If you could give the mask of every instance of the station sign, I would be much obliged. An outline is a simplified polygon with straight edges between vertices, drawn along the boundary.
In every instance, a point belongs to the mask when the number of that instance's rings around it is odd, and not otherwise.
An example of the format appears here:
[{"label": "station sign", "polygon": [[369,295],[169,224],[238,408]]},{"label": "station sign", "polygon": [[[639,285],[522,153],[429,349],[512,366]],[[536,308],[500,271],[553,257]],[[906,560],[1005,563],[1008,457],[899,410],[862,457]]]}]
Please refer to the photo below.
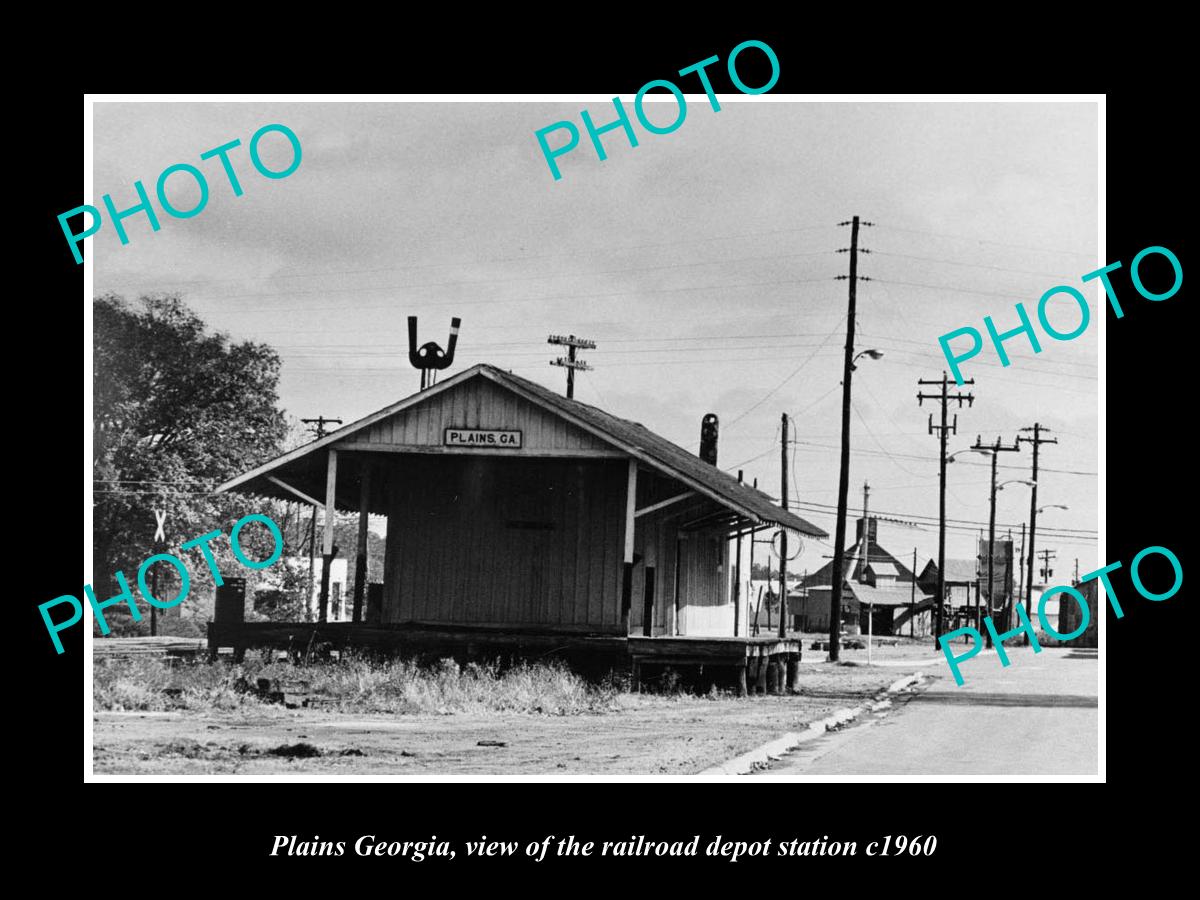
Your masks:
[{"label": "station sign", "polygon": [[522,431],[445,428],[443,444],[449,447],[499,448],[518,449],[522,447]]}]

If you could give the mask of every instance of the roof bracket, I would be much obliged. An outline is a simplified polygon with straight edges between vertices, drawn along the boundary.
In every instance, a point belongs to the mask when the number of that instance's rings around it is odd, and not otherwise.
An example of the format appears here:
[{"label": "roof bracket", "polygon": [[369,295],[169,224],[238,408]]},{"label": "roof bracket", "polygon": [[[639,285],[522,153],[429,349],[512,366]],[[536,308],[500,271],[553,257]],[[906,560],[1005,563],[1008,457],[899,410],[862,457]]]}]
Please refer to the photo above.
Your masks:
[{"label": "roof bracket", "polygon": [[634,514],[635,518],[658,510],[674,504],[696,494],[695,491],[689,490],[664,500],[636,510]]}]

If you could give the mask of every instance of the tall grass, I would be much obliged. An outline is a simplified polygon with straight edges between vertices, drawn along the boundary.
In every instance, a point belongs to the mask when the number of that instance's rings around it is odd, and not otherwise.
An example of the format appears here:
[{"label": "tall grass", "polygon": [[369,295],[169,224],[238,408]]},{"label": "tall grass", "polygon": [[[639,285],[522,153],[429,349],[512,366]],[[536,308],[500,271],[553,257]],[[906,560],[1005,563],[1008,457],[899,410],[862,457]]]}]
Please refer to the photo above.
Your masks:
[{"label": "tall grass", "polygon": [[570,715],[608,711],[618,707],[619,688],[613,678],[593,686],[559,663],[522,663],[505,667],[496,662],[460,664],[448,658],[426,667],[404,659],[374,659],[352,655],[338,662],[324,662],[302,667],[248,660],[244,664],[183,662],[173,666],[161,658],[101,659],[94,662],[93,707],[95,711],[229,710],[243,708],[267,709],[268,705],[253,688],[261,677],[288,682],[307,681],[307,692],[321,697],[329,707],[340,711],[435,714],[509,712],[554,715]]}]

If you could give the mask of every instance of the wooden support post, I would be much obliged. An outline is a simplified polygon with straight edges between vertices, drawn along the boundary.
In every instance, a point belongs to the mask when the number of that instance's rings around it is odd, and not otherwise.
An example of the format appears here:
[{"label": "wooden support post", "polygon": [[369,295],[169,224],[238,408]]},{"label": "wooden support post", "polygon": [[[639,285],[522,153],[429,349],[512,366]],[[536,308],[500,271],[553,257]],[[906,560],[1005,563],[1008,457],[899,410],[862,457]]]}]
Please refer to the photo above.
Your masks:
[{"label": "wooden support post", "polygon": [[761,654],[756,657],[755,694],[765,694],[767,689],[767,658]]},{"label": "wooden support post", "polygon": [[747,694],[747,673],[748,663],[744,663],[736,667],[737,686],[737,697],[745,697]]},{"label": "wooden support post", "polygon": [[653,625],[655,590],[655,567],[647,565],[644,569],[644,592],[643,615],[643,635],[649,637],[653,635]]},{"label": "wooden support post", "polygon": [[768,669],[768,694],[777,695],[783,693],[783,679],[782,665],[777,654],[770,657]]},{"label": "wooden support post", "polygon": [[641,663],[635,659],[632,664],[632,689],[634,693],[640,693],[641,689]]},{"label": "wooden support post", "polygon": [[622,611],[625,635],[629,633],[632,587],[632,578],[634,547],[634,535],[636,504],[637,472],[638,463],[636,459],[629,459],[628,465],[626,505],[624,527],[624,547],[623,556],[624,564],[622,588]]},{"label": "wooden support post", "polygon": [[337,451],[329,447],[327,469],[325,516],[322,553],[323,567],[319,600],[319,622],[327,622],[331,562],[333,557],[333,546],[335,519],[336,497]]},{"label": "wooden support post", "polygon": [[787,680],[788,690],[793,693],[798,693],[800,690],[800,653],[789,653],[787,656]]},{"label": "wooden support post", "polygon": [[671,632],[674,636],[680,634],[679,618],[680,608],[680,573],[682,536],[676,532],[674,565],[673,618]]},{"label": "wooden support post", "polygon": [[[741,595],[740,590],[741,585],[742,543],[742,530],[739,523],[736,539],[736,561],[733,567],[733,589],[732,589],[734,609],[733,636],[739,636]],[[743,470],[739,469],[738,474],[738,480],[739,484],[743,482]],[[753,530],[750,535],[753,543]]]},{"label": "wooden support post", "polygon": [[360,483],[360,508],[359,515],[353,608],[353,621],[357,623],[362,621],[362,609],[366,589],[368,562],[368,521],[370,497],[370,482],[371,470],[370,463],[364,461]]}]

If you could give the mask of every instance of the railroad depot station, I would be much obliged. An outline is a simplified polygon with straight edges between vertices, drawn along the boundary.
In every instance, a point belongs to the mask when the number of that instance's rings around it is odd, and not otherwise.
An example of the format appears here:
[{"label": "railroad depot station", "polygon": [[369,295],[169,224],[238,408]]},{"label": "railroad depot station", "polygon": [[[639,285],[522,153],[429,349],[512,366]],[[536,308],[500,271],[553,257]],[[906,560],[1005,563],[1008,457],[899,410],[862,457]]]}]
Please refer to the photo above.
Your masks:
[{"label": "railroad depot station", "polygon": [[[365,558],[357,558],[352,622],[243,622],[242,610],[220,605],[208,633],[209,648],[294,647],[317,641],[347,647],[471,657],[564,658],[583,671],[632,670],[636,684],[646,670],[668,666],[719,668],[737,687],[779,690],[798,681],[800,636],[747,635],[747,622],[735,622],[730,573],[730,538],[780,526],[804,536],[827,537],[825,531],[774,504],[768,496],[643,427],[489,365],[479,364],[228,481],[217,490],[302,502],[359,515],[359,548],[366,548],[367,514],[387,516],[383,584],[364,586]],[[333,515],[325,515],[322,553],[333,556]]]}]

